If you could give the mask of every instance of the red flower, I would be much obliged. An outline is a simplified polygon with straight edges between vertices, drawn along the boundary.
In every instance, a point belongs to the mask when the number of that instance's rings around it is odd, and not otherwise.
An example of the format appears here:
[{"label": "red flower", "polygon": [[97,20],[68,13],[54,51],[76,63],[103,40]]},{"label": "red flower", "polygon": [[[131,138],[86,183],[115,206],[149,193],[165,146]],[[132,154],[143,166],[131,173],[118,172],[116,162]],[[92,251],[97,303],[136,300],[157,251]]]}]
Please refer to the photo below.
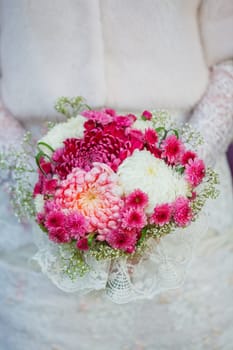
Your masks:
[{"label": "red flower", "polygon": [[77,240],[77,245],[76,245],[79,250],[87,251],[89,249],[88,242],[87,238],[81,238],[78,242]]},{"label": "red flower", "polygon": [[141,229],[145,226],[147,222],[145,213],[142,210],[138,209],[130,208],[126,208],[122,213],[122,227],[129,229]]},{"label": "red flower", "polygon": [[174,135],[170,135],[163,141],[161,145],[162,153],[162,158],[165,158],[169,164],[175,164],[179,161],[181,156],[183,152],[184,147],[181,141]]},{"label": "red flower", "polygon": [[162,226],[165,224],[169,223],[172,213],[172,207],[168,204],[161,204],[163,205],[158,205],[154,208],[154,212],[151,217],[150,220],[150,222],[157,225]]},{"label": "red flower", "polygon": [[119,127],[114,123],[110,123],[103,127],[99,126],[92,129],[87,129],[83,139],[68,139],[64,141],[64,147],[54,152],[53,157],[54,162],[56,162],[55,167],[55,172],[59,175],[61,179],[65,179],[67,175],[71,172],[73,168],[78,167],[86,171],[91,170],[94,162],[99,162],[104,163],[111,167],[115,172],[122,161],[136,149],[141,149],[143,146],[143,135],[140,131],[132,130],[128,133],[126,131],[123,127]]},{"label": "red flower", "polygon": [[52,193],[56,190],[58,181],[56,180],[58,179],[53,179],[49,180],[45,179],[43,189],[43,193]]},{"label": "red flower", "polygon": [[53,211],[49,212],[46,218],[45,225],[50,231],[51,228],[64,227],[66,224],[66,216],[60,211]]},{"label": "red flower", "polygon": [[157,132],[153,129],[150,128],[145,131],[145,142],[150,145],[154,145],[156,144],[158,140],[158,136]]},{"label": "red flower", "polygon": [[129,127],[133,124],[136,119],[136,117],[132,114],[130,114],[126,116],[117,116],[115,119],[115,121],[118,126],[125,127]]},{"label": "red flower", "polygon": [[107,243],[113,248],[122,250],[128,253],[132,253],[135,249],[135,247],[138,235],[137,231],[133,230],[131,231],[124,229],[120,228],[118,229],[113,231],[108,234],[106,238]]},{"label": "red flower", "polygon": [[125,202],[127,206],[137,209],[138,208],[144,209],[148,204],[149,199],[147,194],[139,189],[136,189],[125,198]]},{"label": "red flower", "polygon": [[65,243],[70,242],[70,237],[65,227],[54,227],[49,229],[49,239],[57,243]]},{"label": "red flower", "polygon": [[199,185],[202,181],[205,175],[205,166],[203,161],[197,158],[193,160],[190,160],[188,164],[186,165],[185,174],[185,179],[194,187]]},{"label": "red flower", "polygon": [[152,114],[150,111],[145,110],[142,114],[142,118],[143,117],[147,120],[151,120],[153,115]]},{"label": "red flower", "polygon": [[184,165],[188,164],[190,160],[194,160],[197,156],[197,154],[195,152],[191,151],[187,150],[189,151],[184,152],[181,158],[181,164]]},{"label": "red flower", "polygon": [[192,218],[192,213],[189,200],[187,198],[183,197],[178,197],[174,203],[173,210],[174,208],[174,215],[173,213],[174,220],[177,225],[182,227],[188,225],[190,222]]},{"label": "red flower", "polygon": [[70,233],[70,236],[75,239],[77,239],[85,235],[85,234],[87,230],[87,224],[86,220],[83,215],[77,212],[74,212],[67,216],[67,226]]}]

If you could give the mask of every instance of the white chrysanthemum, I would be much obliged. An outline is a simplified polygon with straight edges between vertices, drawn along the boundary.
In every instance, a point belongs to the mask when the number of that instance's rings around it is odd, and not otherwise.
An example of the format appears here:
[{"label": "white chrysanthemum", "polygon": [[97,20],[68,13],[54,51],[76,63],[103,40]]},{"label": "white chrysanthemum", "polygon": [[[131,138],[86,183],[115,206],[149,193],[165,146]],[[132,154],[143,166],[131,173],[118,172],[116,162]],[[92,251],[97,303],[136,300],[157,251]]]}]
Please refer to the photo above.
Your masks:
[{"label": "white chrysanthemum", "polygon": [[43,195],[39,194],[37,195],[36,196],[34,200],[35,208],[37,213],[42,213],[44,210],[44,205],[45,201],[44,200]]},{"label": "white chrysanthemum", "polygon": [[149,151],[143,150],[144,151],[135,150],[132,156],[125,159],[118,169],[117,175],[118,174],[120,183],[126,195],[137,189],[140,189],[146,193],[149,197],[149,205],[146,212],[150,215],[157,204],[173,202],[178,196],[187,196],[189,192],[189,187],[186,181],[176,172],[170,167],[166,165],[164,161],[154,157]]},{"label": "white chrysanthemum", "polygon": [[143,132],[147,129],[149,128],[153,128],[153,122],[150,120],[137,119],[133,124],[132,127],[135,129],[137,129]]},{"label": "white chrysanthemum", "polygon": [[[43,142],[47,144],[53,148],[55,150],[63,146],[63,141],[68,138],[83,138],[84,128],[83,124],[87,119],[80,115],[77,115],[79,116],[70,119],[66,122],[55,125],[39,142]],[[40,147],[46,154],[50,156],[51,152],[48,148],[41,145]]]}]

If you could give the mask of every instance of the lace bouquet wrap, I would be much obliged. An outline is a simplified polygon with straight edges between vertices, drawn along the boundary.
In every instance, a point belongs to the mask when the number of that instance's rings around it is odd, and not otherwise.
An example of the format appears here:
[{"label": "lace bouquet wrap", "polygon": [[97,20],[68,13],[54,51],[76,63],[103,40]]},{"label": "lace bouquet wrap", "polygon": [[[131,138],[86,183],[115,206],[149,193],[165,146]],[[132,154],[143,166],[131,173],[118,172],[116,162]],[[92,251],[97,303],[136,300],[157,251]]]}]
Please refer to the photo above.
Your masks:
[{"label": "lace bouquet wrap", "polygon": [[37,179],[31,192],[32,202],[30,208],[30,213],[38,224],[34,226],[35,241],[39,249],[35,257],[43,272],[61,289],[67,292],[77,292],[85,293],[96,290],[103,290],[110,299],[117,303],[123,303],[142,298],[150,298],[160,291],[179,286],[182,281],[192,253],[192,248],[206,228],[203,209],[206,199],[216,196],[217,177],[213,170],[207,167],[197,153],[197,148],[201,142],[201,136],[187,125],[177,127],[165,111],[145,111],[140,115],[129,114],[121,115],[111,109],[93,110],[81,102],[82,108],[77,112],[77,106],[82,100],[78,98],[71,100],[61,97],[56,106],[57,110],[68,117],[67,121],[53,125],[42,139],[38,141],[36,158],[37,170]]}]

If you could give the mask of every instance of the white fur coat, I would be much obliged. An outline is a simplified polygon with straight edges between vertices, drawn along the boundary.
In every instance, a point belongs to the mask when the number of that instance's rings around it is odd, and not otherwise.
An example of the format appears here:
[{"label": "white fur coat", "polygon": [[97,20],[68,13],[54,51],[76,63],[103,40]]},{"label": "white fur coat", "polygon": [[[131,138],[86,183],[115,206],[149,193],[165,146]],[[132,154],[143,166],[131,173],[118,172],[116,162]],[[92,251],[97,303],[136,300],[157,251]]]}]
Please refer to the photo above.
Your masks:
[{"label": "white fur coat", "polygon": [[187,109],[193,107],[205,91],[208,81],[208,67],[233,56],[233,0],[144,0],[24,0],[1,0],[1,92],[4,103],[19,120],[26,120],[30,118],[51,118],[55,113],[53,109],[54,102],[57,97],[63,95],[73,96],[80,95],[85,96],[91,106],[109,106],[124,110],[129,109],[133,110],[157,107]]}]

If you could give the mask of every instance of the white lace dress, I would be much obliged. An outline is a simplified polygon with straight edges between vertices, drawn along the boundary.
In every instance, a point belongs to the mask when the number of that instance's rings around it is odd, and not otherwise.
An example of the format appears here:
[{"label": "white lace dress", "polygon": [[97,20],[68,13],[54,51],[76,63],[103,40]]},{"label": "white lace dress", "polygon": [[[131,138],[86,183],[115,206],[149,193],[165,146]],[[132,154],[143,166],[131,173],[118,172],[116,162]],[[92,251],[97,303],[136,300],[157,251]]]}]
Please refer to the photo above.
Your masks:
[{"label": "white lace dress", "polygon": [[[32,239],[32,231],[30,226],[19,226],[11,211],[6,195],[1,191],[0,212],[1,237],[0,242],[0,349],[5,350],[88,350],[93,349],[112,350],[199,349],[232,349],[233,339],[233,306],[232,302],[233,290],[233,233],[232,224],[233,205],[231,179],[224,152],[232,136],[233,112],[232,102],[233,94],[233,64],[229,63],[215,67],[212,76],[212,81],[203,99],[192,114],[191,122],[205,131],[207,146],[202,152],[204,157],[211,163],[218,157],[216,167],[220,174],[221,186],[221,194],[217,201],[209,208],[211,229],[201,240],[196,250],[194,259],[188,270],[184,285],[174,290],[166,291],[157,295],[152,300],[142,300],[122,305],[115,304],[103,296],[102,292],[94,292],[81,297],[77,293],[66,294],[55,287],[30,259],[37,251]],[[15,122],[10,126],[11,120],[1,109],[1,122],[19,136],[19,127]]]}]

